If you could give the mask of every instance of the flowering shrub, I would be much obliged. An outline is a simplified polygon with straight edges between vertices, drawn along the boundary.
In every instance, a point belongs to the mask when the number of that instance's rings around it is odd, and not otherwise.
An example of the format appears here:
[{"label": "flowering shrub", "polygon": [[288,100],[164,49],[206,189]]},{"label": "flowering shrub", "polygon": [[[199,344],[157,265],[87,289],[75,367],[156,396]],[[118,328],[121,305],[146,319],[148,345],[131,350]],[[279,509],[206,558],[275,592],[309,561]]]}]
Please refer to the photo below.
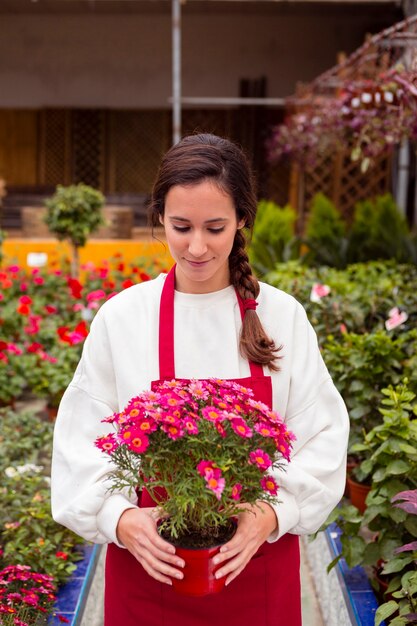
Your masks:
[{"label": "flowering shrub", "polygon": [[278,486],[271,471],[284,468],[289,459],[293,438],[279,414],[264,404],[253,399],[253,392],[234,382],[213,379],[208,381],[166,381],[153,390],[144,392],[130,401],[124,410],[102,420],[114,425],[116,432],[98,438],[94,445],[109,455],[115,468],[110,475],[113,489],[145,487],[167,516],[161,526],[173,540],[191,533],[214,535],[239,511],[239,503],[255,504],[258,500],[277,502]]},{"label": "flowering shrub", "polygon": [[394,67],[371,78],[344,81],[336,94],[332,96],[315,93],[306,96],[302,110],[289,116],[285,122],[274,129],[269,144],[270,160],[274,160],[291,157],[304,164],[313,163],[318,154],[328,154],[335,150],[350,148],[352,160],[359,162],[364,173],[378,156],[388,152],[404,138],[417,139],[417,90],[415,86],[416,76],[415,70],[407,70],[403,65],[399,64]]},{"label": "flowering shrub", "polygon": [[91,264],[82,265],[82,282],[70,276],[67,267],[57,268],[25,270],[17,265],[10,265],[0,270],[0,405],[11,403],[29,391],[46,398],[51,406],[57,406],[63,393],[70,381],[81,354],[83,343],[89,331],[89,326],[99,307],[118,292],[140,282],[146,281],[165,268],[157,262],[151,267],[129,266],[119,256],[98,266]]},{"label": "flowering shrub", "polygon": [[40,617],[49,613],[55,600],[55,586],[50,576],[33,571],[30,567],[22,565],[11,565],[0,570],[0,625],[5,626],[28,626],[39,623]]}]

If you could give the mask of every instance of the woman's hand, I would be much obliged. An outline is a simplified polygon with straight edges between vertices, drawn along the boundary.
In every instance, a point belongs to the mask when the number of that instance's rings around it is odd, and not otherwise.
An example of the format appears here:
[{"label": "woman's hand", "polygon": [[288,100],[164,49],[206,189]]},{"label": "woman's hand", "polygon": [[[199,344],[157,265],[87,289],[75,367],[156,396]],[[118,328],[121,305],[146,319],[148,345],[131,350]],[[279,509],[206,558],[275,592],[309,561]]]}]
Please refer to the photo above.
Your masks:
[{"label": "woman's hand", "polygon": [[277,529],[278,523],[274,509],[268,503],[260,501],[255,505],[242,505],[242,511],[238,516],[238,524],[236,532],[232,539],[221,548],[219,553],[213,559],[214,564],[220,564],[229,559],[230,559],[225,565],[216,571],[216,578],[227,576],[225,583],[227,585],[241,573],[252,557],[269,536],[273,532]]},{"label": "woman's hand", "polygon": [[177,567],[182,568],[185,564],[183,560],[176,556],[174,546],[161,538],[157,531],[157,522],[160,517],[156,508],[132,508],[123,512],[119,519],[116,532],[118,541],[125,546],[144,568],[148,574],[158,581],[171,585],[173,581],[168,577],[183,578],[183,573]]}]

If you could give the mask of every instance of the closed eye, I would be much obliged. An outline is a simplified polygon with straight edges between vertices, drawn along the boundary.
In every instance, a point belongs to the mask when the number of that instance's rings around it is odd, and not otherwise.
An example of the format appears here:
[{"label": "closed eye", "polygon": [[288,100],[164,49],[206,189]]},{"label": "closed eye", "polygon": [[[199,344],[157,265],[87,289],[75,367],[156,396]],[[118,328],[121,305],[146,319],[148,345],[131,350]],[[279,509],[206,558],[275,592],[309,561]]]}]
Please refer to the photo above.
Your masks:
[{"label": "closed eye", "polygon": [[184,226],[185,227],[173,225],[173,229],[178,232],[183,233],[185,233],[189,231],[190,229],[190,227]]}]

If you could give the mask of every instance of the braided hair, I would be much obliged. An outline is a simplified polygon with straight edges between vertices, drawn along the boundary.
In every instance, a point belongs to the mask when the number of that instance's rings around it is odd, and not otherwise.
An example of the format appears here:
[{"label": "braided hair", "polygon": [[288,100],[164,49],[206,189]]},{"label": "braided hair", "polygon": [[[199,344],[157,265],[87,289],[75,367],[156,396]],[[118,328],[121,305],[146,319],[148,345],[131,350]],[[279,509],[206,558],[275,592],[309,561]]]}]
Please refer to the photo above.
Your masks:
[{"label": "braided hair", "polygon": [[[160,217],[164,215],[165,199],[169,190],[176,185],[186,186],[209,180],[215,182],[221,190],[227,193],[232,198],[236,211],[238,221],[244,220],[247,231],[252,234],[257,208],[254,179],[246,156],[238,146],[229,140],[210,134],[197,134],[184,137],[180,142],[170,148],[163,158],[153,187],[149,212],[151,225],[158,226]],[[239,347],[242,355],[255,363],[266,365],[275,372],[279,369],[276,363],[279,350],[272,339],[267,336],[254,307],[245,311],[243,320]],[[258,297],[260,288],[258,281],[251,268],[246,250],[247,241],[243,231],[237,229],[229,259],[230,281],[244,301],[254,301]]]}]

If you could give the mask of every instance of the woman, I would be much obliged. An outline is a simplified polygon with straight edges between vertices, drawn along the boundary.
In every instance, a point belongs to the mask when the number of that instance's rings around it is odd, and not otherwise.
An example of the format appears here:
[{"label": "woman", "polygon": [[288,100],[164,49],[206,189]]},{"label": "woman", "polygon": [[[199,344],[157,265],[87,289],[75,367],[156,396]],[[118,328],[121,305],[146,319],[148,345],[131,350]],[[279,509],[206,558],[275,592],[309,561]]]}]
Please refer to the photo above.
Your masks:
[{"label": "woman", "polygon": [[[341,497],[344,488],[348,421],[346,410],[322,360],[315,335],[300,304],[290,296],[266,284],[260,284],[251,271],[245,248],[244,228],[252,230],[256,212],[256,199],[250,170],[242,151],[229,141],[210,135],[196,135],[185,138],[165,154],[154,186],[151,206],[152,222],[164,226],[169,249],[176,264],[169,274],[126,290],[103,305],[95,317],[79,365],[61,403],[55,431],[52,482],[53,517],[89,541],[109,544],[106,563],[105,626],[176,626],[193,626],[209,624],[288,626],[301,626],[298,535],[316,531]],[[297,437],[290,466],[275,476],[280,485],[279,504],[273,507],[263,501],[259,507],[242,507],[236,533],[215,558],[219,566],[217,576],[226,578],[226,587],[220,594],[199,598],[181,597],[171,589],[171,578],[182,578],[183,561],[175,556],[175,549],[156,532],[157,514],[145,491],[138,500],[127,494],[110,492],[106,480],[110,464],[92,445],[97,436],[108,431],[100,419],[124,407],[130,398],[157,380],[172,377],[206,379],[212,377],[228,379],[245,378],[257,398],[280,412]]]}]

